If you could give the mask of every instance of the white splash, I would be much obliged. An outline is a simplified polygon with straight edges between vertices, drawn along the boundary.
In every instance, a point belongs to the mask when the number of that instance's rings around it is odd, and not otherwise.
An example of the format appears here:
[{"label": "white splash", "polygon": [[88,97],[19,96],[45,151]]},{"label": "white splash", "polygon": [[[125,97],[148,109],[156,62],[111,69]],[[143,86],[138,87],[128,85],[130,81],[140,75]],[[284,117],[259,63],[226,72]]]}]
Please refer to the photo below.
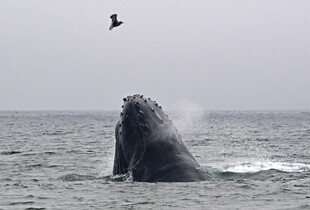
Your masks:
[{"label": "white splash", "polygon": [[107,150],[105,154],[105,158],[102,159],[106,161],[103,161],[98,167],[98,168],[100,176],[107,176],[111,175],[113,170],[114,160],[115,147],[111,147],[111,148]]},{"label": "white splash", "polygon": [[259,171],[266,170],[274,169],[283,171],[288,172],[301,172],[310,170],[310,164],[296,163],[277,162],[265,161],[255,161],[253,162],[249,162],[236,164],[228,166],[226,165],[223,170],[224,171],[234,172],[239,173],[254,173]]}]

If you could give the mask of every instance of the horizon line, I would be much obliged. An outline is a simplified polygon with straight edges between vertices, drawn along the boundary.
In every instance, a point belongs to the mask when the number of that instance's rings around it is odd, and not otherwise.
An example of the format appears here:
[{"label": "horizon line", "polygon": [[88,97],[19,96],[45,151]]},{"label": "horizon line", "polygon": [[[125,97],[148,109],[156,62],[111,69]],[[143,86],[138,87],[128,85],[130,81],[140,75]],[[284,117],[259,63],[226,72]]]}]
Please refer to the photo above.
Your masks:
[{"label": "horizon line", "polygon": [[[63,112],[74,112],[72,111],[79,112],[120,112],[121,110],[122,109],[117,110],[113,109],[0,109],[0,112],[58,112],[56,111]],[[242,111],[246,112],[249,111],[254,111],[252,112],[261,111],[271,112],[274,111],[295,111],[306,112],[310,112],[310,109],[285,109],[279,108],[281,109],[198,109],[194,110],[188,109],[163,109],[166,111],[176,111],[193,112],[197,112],[201,111],[208,112],[212,112],[223,111],[232,112],[237,111],[235,112]]]}]

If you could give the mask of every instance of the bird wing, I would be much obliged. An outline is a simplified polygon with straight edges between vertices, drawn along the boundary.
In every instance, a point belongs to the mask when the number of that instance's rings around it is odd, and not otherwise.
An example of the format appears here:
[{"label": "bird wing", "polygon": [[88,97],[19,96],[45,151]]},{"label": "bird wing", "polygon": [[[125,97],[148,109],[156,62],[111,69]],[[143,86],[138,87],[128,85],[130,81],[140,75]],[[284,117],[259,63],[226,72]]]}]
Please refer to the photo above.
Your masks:
[{"label": "bird wing", "polygon": [[117,14],[114,14],[109,17],[112,19],[112,22],[117,21]]}]

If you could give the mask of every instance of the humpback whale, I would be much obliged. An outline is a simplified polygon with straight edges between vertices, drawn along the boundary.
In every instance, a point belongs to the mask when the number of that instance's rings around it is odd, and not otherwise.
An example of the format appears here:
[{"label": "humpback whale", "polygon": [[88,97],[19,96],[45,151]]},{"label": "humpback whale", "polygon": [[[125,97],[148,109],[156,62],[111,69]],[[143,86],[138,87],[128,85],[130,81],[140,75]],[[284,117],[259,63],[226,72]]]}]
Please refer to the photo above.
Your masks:
[{"label": "humpback whale", "polygon": [[116,123],[115,134],[116,142],[113,171],[113,175],[118,175],[131,173],[133,181],[150,182],[186,182],[211,180],[212,176],[207,172],[202,170],[200,166],[184,144],[177,130],[173,125],[171,121],[160,106],[154,101],[141,95],[137,94],[132,96],[128,96],[123,99],[124,103],[122,111],[120,114],[120,120]]}]

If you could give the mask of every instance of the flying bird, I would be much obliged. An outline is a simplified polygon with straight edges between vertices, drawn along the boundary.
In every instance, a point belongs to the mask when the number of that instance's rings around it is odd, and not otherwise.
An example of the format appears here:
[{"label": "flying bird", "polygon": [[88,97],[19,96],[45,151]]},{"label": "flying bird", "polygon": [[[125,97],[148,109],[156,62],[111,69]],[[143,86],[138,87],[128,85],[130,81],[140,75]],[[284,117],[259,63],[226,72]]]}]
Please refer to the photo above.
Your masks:
[{"label": "flying bird", "polygon": [[119,26],[124,23],[122,21],[118,21],[117,18],[117,14],[114,14],[109,17],[113,20],[112,21],[111,25],[109,29],[110,30],[112,30],[114,26],[115,27]]}]

